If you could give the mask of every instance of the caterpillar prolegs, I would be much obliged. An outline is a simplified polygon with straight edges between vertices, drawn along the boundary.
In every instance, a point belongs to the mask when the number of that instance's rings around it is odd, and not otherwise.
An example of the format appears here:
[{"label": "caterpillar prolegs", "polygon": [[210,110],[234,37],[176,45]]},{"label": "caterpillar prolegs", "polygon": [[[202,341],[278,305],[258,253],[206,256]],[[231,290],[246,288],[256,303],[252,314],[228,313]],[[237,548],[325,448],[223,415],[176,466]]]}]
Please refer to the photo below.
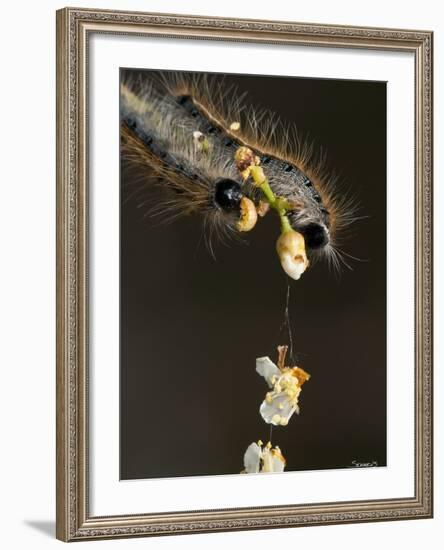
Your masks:
[{"label": "caterpillar prolegs", "polygon": [[314,152],[313,146],[302,142],[295,128],[281,121],[272,113],[249,106],[244,97],[232,89],[224,90],[215,76],[176,74],[155,78],[126,76],[124,72],[121,84],[121,131],[123,160],[138,170],[144,186],[154,181],[165,188],[165,200],[156,211],[169,220],[188,213],[202,215],[211,242],[213,234],[221,238],[252,230],[260,218],[273,209],[279,216],[281,234],[277,242],[277,250],[283,268],[290,277],[298,279],[312,259],[324,255],[335,268],[345,261],[336,247],[341,232],[354,218],[350,199],[338,197],[334,190],[334,179],[329,176],[321,157]]}]

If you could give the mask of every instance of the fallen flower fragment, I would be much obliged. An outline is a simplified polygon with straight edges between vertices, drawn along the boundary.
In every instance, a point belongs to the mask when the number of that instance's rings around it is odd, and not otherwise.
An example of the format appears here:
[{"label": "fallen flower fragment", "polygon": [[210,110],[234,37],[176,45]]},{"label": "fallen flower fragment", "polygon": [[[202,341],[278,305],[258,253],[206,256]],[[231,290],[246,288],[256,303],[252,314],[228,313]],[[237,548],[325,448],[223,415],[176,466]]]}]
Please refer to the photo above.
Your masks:
[{"label": "fallen flower fragment", "polygon": [[261,357],[256,359],[256,370],[260,375],[264,377],[271,391],[267,392],[265,398],[260,407],[260,413],[265,422],[277,426],[286,426],[294,412],[299,413],[299,406],[298,401],[302,386],[311,376],[298,366],[291,367],[285,366],[285,358],[288,346],[278,346],[279,357],[278,364],[274,364],[269,357]]},{"label": "fallen flower fragment", "polygon": [[244,470],[240,473],[264,473],[283,472],[285,467],[286,461],[278,446],[273,448],[269,441],[264,447],[262,441],[261,441],[251,443],[244,454]]}]

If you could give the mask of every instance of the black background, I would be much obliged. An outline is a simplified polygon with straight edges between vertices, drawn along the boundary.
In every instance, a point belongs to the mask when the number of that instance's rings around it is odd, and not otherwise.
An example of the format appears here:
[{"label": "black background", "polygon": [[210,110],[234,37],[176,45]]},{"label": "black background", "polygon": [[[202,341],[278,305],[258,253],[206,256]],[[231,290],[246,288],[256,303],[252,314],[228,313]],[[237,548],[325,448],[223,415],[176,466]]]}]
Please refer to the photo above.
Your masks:
[{"label": "black background", "polygon": [[[140,208],[140,198],[131,197],[131,174],[121,171],[121,479],[238,473],[243,467],[243,453],[252,440],[268,441],[269,428],[257,412],[267,390],[264,379],[255,372],[255,358],[267,354],[275,361],[277,344],[289,343],[283,324],[287,282],[274,249],[279,226],[273,214],[267,215],[245,239],[245,244],[215,245],[216,261],[211,257],[201,238],[202,220],[199,216],[185,217],[165,226],[146,215],[146,205]],[[280,446],[287,460],[286,470],[341,468],[354,465],[352,461],[386,463],[386,83],[276,77],[226,75],[223,85],[237,84],[239,92],[248,91],[246,101],[273,110],[285,120],[296,123],[301,135],[308,135],[327,151],[329,163],[339,174],[341,188],[357,197],[363,219],[356,222],[343,247],[345,251],[366,261],[349,260],[354,271],[344,269],[339,280],[322,261],[310,268],[299,281],[291,281],[290,313],[297,363],[312,375],[300,395],[301,414],[292,417],[287,427],[273,428],[272,443]],[[144,197],[152,205],[161,197],[160,191],[148,186]]]}]

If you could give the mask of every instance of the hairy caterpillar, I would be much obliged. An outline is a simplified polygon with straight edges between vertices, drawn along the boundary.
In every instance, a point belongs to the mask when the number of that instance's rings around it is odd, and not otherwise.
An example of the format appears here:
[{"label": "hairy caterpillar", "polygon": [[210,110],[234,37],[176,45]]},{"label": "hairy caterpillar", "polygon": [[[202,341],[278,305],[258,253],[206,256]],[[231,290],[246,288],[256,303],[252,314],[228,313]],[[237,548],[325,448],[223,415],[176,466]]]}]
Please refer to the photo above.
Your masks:
[{"label": "hairy caterpillar", "polygon": [[[266,176],[271,192],[284,206],[283,212],[293,230],[303,236],[302,242],[310,260],[323,255],[338,269],[341,262],[347,265],[342,253],[337,247],[342,230],[354,220],[352,200],[338,196],[333,189],[334,178],[329,177],[324,164],[313,152],[313,146],[302,143],[294,128],[280,121],[271,113],[245,105],[244,98],[231,89],[224,90],[215,76],[176,73],[153,78],[149,75],[133,78],[130,71],[123,71],[120,92],[122,153],[124,161],[138,170],[143,186],[150,180],[162,184],[168,194],[167,199],[152,212],[171,220],[184,214],[197,213],[202,214],[209,236],[210,250],[212,234],[217,234],[220,238],[253,228],[256,221],[256,210],[261,216],[267,212],[267,204],[257,186],[246,181],[250,168],[257,164]],[[301,245],[294,244],[299,258]],[[247,152],[245,165],[245,156],[239,155],[241,149]],[[247,177],[242,177],[244,167]]]}]

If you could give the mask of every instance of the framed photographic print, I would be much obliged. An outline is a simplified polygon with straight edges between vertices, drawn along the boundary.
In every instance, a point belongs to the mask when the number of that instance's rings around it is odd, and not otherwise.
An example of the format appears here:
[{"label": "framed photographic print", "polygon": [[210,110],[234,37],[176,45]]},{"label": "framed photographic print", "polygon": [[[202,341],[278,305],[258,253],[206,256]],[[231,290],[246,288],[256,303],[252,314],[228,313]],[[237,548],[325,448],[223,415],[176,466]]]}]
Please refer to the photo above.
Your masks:
[{"label": "framed photographic print", "polygon": [[66,8],[57,12],[57,537],[63,541],[432,517],[432,32]]}]

